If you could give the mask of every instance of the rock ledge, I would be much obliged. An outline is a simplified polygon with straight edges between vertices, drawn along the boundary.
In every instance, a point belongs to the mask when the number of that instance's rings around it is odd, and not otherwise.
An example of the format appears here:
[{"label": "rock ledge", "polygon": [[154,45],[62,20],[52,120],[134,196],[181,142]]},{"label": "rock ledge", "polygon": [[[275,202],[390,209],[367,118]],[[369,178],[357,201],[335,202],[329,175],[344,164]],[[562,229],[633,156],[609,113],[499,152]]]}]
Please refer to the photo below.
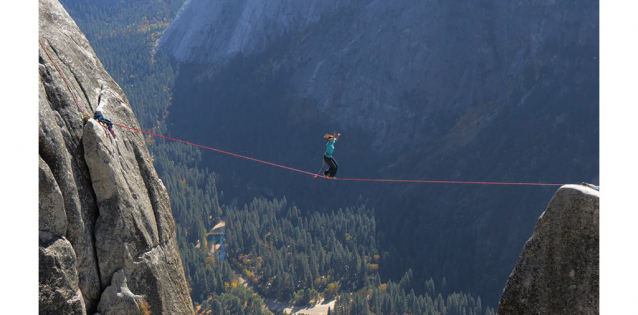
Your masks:
[{"label": "rock ledge", "polygon": [[539,219],[532,237],[527,241],[503,291],[498,310],[498,314],[599,314],[599,192],[591,188],[574,185],[565,185],[558,190]]}]

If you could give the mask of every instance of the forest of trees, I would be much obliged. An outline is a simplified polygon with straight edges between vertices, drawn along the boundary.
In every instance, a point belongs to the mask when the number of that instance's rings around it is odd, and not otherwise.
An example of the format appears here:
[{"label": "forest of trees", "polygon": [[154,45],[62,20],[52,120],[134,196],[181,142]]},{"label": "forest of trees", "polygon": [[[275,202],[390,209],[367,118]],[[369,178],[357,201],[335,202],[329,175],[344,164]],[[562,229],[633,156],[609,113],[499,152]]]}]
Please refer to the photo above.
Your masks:
[{"label": "forest of trees", "polygon": [[312,213],[304,215],[299,208],[286,206],[286,200],[263,201],[256,199],[250,204],[227,213],[227,249],[237,269],[242,271],[243,276],[258,288],[262,295],[283,300],[292,300],[293,304],[305,304],[318,298],[318,292],[329,298],[334,297],[339,288],[349,291],[361,288],[377,269],[380,258],[377,246],[374,218],[372,212],[362,205],[357,209],[340,209],[329,214]]},{"label": "forest of trees", "polygon": [[[388,282],[382,283],[378,273],[379,265],[383,260],[379,251],[373,211],[361,205],[355,209],[340,209],[325,215],[317,212],[305,213],[295,206],[287,207],[286,199],[269,201],[255,199],[252,204],[227,212],[227,248],[236,270],[241,270],[243,275],[262,295],[289,301],[295,305],[303,305],[338,296],[334,309],[330,314],[441,314],[460,315],[495,314],[493,309],[482,305],[480,297],[476,298],[468,294],[454,292],[448,293],[445,277],[438,291],[432,277],[423,284],[414,283],[413,270],[408,270],[398,283]],[[417,296],[415,289],[423,293]]]},{"label": "forest of trees", "polygon": [[373,314],[414,314],[471,315],[485,314],[490,315],[497,314],[492,308],[483,306],[480,297],[476,298],[468,294],[458,293],[445,294],[445,280],[443,280],[441,291],[437,289],[432,279],[427,280],[423,287],[425,293],[421,295],[415,294],[415,286],[412,271],[408,270],[398,283],[389,282],[385,283],[380,283],[377,278],[362,290],[356,293],[343,293],[338,296],[334,308],[329,314],[336,315]]},{"label": "forest of trees", "polygon": [[[224,205],[224,193],[217,189],[218,176],[212,170],[202,167],[202,151],[193,147],[148,137],[147,141],[156,169],[168,191],[176,224],[176,233],[190,294],[198,314],[273,314],[265,309],[263,299],[253,292],[297,305],[303,305],[323,299],[338,298],[332,314],[493,314],[492,309],[482,307],[480,298],[461,293],[448,293],[443,280],[440,290],[436,290],[432,279],[424,283],[414,283],[412,272],[408,270],[400,283],[382,282],[378,270],[388,259],[380,248],[374,213],[361,202],[357,208],[327,209],[323,212],[309,211],[288,205],[286,198],[268,200],[256,199],[250,204],[238,207]],[[165,121],[171,107],[171,89],[178,71],[164,55],[153,53],[153,45],[185,0],[153,1],[104,1],[60,0],[86,36],[107,70],[125,92],[143,129],[169,134]],[[225,237],[227,256],[224,260],[210,251],[207,241],[207,233],[223,220],[227,223]],[[242,284],[238,275],[249,283],[251,289]]]}]

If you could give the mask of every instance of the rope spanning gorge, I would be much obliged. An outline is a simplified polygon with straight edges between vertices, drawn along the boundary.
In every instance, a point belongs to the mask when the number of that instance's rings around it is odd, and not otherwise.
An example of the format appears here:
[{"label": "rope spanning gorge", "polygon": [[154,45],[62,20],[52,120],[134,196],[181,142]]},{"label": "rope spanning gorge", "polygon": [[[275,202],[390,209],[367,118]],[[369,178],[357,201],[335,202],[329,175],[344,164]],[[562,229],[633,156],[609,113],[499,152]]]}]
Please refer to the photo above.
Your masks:
[{"label": "rope spanning gorge", "polygon": [[[448,184],[490,185],[507,185],[530,186],[562,186],[565,184],[549,183],[508,182],[473,181],[456,181],[434,180],[391,179],[374,179],[352,178],[336,178],[333,180],[346,181],[379,182],[392,182],[415,183]],[[245,159],[264,164],[312,176],[317,178],[317,174],[278,164],[250,157],[190,142],[165,136],[158,134],[114,123],[113,125],[134,131],[143,133],[173,141],[197,147],[236,157]],[[73,97],[78,109],[87,115],[85,111],[81,108],[76,96],[64,74],[59,68],[45,47],[43,43],[39,40],[40,45],[55,68],[60,75]]]},{"label": "rope spanning gorge", "polygon": [[[352,178],[339,178],[333,180],[346,181],[384,182],[422,183],[443,184],[459,184],[482,185],[507,185],[530,186],[562,186],[565,184],[549,183],[539,183],[517,182],[501,182],[479,181],[456,181],[434,180],[422,180],[400,179],[374,179]],[[309,172],[286,166],[262,160],[222,150],[194,143],[138,129],[114,123],[113,125],[126,129],[147,134],[153,136],[162,138],[201,148],[236,157],[245,159],[264,164],[289,170],[311,176],[316,177],[316,174]]]}]

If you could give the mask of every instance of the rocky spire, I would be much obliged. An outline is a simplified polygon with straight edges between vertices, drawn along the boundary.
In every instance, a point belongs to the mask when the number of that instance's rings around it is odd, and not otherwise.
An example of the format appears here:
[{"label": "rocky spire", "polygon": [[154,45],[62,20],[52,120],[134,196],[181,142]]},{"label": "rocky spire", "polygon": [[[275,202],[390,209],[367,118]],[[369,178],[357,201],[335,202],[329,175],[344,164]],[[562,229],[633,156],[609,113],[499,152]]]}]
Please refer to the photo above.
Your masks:
[{"label": "rocky spire", "polygon": [[[175,236],[175,226],[166,189],[157,175],[143,137],[138,133],[116,128],[117,138],[112,138],[100,124],[91,118],[94,110],[100,105],[115,123],[140,128],[138,123],[122,90],[108,74],[96,56],[85,37],[57,0],[39,0],[39,70],[40,74],[39,97],[39,253],[39,289],[41,314],[92,314],[98,311],[104,314],[128,314],[141,313],[148,305],[152,314],[192,314],[193,310]],[[125,292],[129,298],[114,298],[117,292]]]},{"label": "rocky spire", "polygon": [[589,187],[570,185],[565,185],[558,190],[539,219],[532,237],[527,241],[519,258],[508,280],[499,303],[498,314],[599,314],[599,192]]}]

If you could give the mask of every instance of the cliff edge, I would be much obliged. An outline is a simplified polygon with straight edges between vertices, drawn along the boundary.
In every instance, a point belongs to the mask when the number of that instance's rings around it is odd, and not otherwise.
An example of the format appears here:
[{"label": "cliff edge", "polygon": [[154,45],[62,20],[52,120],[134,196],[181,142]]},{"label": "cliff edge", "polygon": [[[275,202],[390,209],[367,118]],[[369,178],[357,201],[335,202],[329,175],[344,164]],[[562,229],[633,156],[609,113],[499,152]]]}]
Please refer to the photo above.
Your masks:
[{"label": "cliff edge", "polygon": [[498,310],[498,314],[599,314],[599,191],[583,186],[565,185],[558,190],[539,219],[532,237],[527,241],[503,291]]},{"label": "cliff edge", "polygon": [[57,0],[39,0],[39,299],[40,314],[142,314],[149,311],[153,314],[192,314],[193,310],[175,236],[175,224],[172,217],[168,195],[153,166],[151,157],[141,134],[116,127],[117,139],[110,136],[102,125],[91,118],[98,107],[116,123],[137,128],[139,125],[124,93],[100,63],[85,37]]}]

